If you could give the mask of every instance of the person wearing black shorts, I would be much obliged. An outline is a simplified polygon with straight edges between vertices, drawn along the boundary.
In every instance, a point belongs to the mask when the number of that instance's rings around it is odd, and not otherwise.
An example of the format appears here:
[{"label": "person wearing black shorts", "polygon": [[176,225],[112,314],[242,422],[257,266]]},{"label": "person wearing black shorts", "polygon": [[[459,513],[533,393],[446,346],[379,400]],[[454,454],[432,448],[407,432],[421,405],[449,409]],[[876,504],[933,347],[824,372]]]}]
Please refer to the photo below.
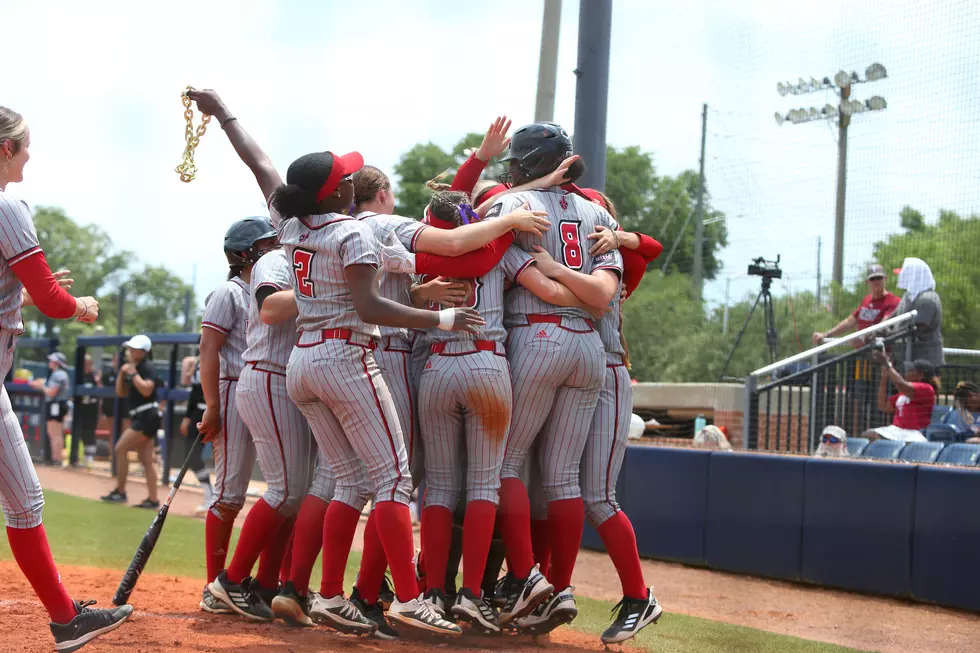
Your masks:
[{"label": "person wearing black shorts", "polygon": [[[73,410],[71,440],[69,455],[69,464],[73,467],[77,466],[79,458],[79,450],[84,442],[84,465],[88,466],[93,462],[96,451],[95,438],[99,414],[99,397],[81,396],[75,404]],[[80,382],[82,387],[89,389],[101,386],[99,374],[94,371],[92,358],[86,354],[84,361],[84,367]]]},{"label": "person wearing black shorts", "polygon": [[51,465],[60,467],[63,463],[64,447],[64,420],[69,408],[68,400],[70,395],[70,382],[67,372],[67,358],[60,352],[54,352],[47,357],[48,363],[51,372],[46,380],[35,380],[31,385],[35,388],[43,391],[46,399],[45,407],[46,427],[51,456]]},{"label": "person wearing black shorts", "polygon": [[127,503],[126,487],[129,463],[127,455],[129,451],[136,451],[144,470],[148,494],[148,498],[136,506],[142,508],[159,509],[157,476],[154,466],[154,448],[161,421],[156,392],[160,382],[152,365],[150,354],[152,343],[146,335],[137,335],[125,343],[128,362],[121,367],[116,382],[116,394],[128,397],[129,413],[132,423],[121,435],[115,446],[117,485],[109,494],[102,497],[103,501],[114,503]]},{"label": "person wearing black shorts", "polygon": [[[190,385],[191,389],[185,416],[182,420],[179,429],[180,434],[192,442],[196,440],[198,433],[197,425],[203,418],[206,403],[200,378],[200,369],[199,356],[185,358],[184,365],[186,371],[191,370],[182,376],[182,385]],[[200,483],[203,490],[203,500],[196,510],[199,515],[207,512],[213,500],[213,489],[210,477],[210,471],[204,462],[201,454],[202,446],[198,446],[188,454],[190,458],[189,469],[193,472]]]}]

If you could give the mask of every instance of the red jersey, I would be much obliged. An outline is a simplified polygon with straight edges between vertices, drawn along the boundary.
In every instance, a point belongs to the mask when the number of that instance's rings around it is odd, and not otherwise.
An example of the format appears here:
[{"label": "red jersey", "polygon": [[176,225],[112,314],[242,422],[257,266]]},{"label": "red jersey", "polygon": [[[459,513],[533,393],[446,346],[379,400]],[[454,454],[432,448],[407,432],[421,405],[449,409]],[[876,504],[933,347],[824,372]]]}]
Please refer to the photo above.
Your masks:
[{"label": "red jersey", "polygon": [[932,409],[935,403],[936,395],[934,388],[929,384],[921,382],[910,383],[914,390],[913,399],[899,393],[888,398],[895,411],[892,424],[898,427],[906,429],[922,430],[929,426],[931,419]]},{"label": "red jersey", "polygon": [[857,321],[857,330],[864,329],[879,323],[892,314],[898,306],[901,298],[887,291],[881,299],[874,299],[870,293],[865,297],[858,308],[852,313],[852,317]]}]

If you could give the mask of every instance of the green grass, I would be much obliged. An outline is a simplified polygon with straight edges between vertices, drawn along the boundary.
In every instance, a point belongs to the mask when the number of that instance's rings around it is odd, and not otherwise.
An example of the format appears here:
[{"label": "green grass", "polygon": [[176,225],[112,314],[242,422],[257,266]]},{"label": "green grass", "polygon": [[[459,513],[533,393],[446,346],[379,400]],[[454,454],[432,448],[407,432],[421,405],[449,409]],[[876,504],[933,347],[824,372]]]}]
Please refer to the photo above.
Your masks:
[{"label": "green grass", "polygon": [[[56,560],[62,564],[123,570],[128,566],[134,551],[152,518],[151,512],[98,502],[46,491],[45,525]],[[857,650],[668,612],[657,626],[645,629],[636,640],[644,650],[658,653],[843,653]],[[202,521],[170,515],[145,573],[203,578],[205,574],[203,550],[204,531]],[[610,624],[612,603],[582,598],[578,598],[580,613],[573,626],[577,631],[598,635]],[[352,553],[347,567],[348,588],[355,577],[360,559],[359,553]],[[0,560],[12,559],[5,537],[0,542]],[[319,562],[312,578],[319,578]],[[237,529],[232,541],[237,540]]]}]

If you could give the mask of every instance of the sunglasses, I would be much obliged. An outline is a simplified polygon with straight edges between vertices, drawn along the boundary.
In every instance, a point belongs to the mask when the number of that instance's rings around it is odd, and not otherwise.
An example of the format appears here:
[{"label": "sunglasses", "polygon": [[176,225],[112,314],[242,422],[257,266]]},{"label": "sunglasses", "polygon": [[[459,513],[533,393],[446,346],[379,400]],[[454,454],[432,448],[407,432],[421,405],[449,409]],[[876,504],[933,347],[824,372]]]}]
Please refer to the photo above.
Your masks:
[{"label": "sunglasses", "polygon": [[352,181],[353,174],[349,174],[344,176],[340,179],[340,183],[347,182],[352,182],[353,180]]},{"label": "sunglasses", "polygon": [[829,434],[823,434],[822,439],[823,443],[831,444],[835,444],[840,443],[841,440],[837,437]]}]

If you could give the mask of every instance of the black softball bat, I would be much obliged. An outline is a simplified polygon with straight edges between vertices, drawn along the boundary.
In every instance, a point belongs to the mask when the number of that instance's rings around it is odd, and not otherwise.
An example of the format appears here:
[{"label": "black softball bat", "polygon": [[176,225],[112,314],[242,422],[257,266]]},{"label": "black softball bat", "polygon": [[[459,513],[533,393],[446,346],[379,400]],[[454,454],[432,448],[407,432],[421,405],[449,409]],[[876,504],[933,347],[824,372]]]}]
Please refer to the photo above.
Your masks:
[{"label": "black softball bat", "polygon": [[138,581],[140,576],[152,553],[162,530],[172,501],[181,484],[190,463],[191,457],[201,442],[201,434],[199,433],[190,450],[164,503],[159,510],[141,541],[128,568],[121,581],[113,598],[113,605],[120,606],[126,604]]}]

